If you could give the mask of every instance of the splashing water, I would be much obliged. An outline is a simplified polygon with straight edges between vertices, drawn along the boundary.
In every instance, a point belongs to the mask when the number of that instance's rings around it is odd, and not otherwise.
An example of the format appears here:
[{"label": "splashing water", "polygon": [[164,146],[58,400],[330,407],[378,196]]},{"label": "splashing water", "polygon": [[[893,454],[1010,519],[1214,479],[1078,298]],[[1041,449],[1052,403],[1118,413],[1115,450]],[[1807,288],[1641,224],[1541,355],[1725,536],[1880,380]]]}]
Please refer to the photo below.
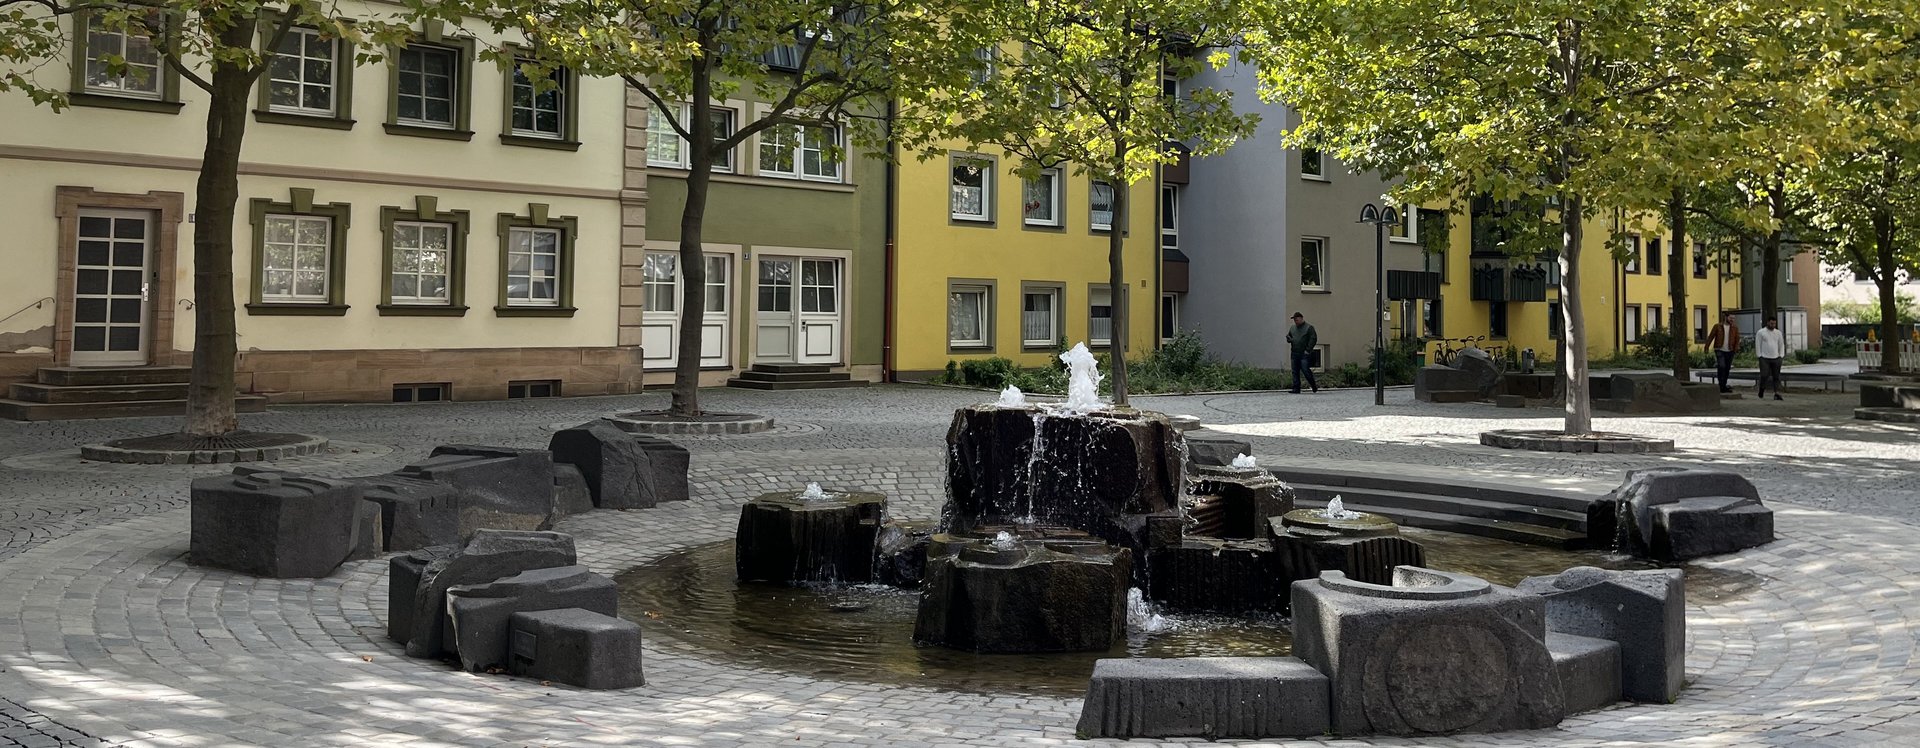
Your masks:
[{"label": "splashing water", "polygon": [[1006,531],[999,531],[991,542],[991,547],[996,550],[1004,551],[1013,550],[1018,547],[1018,543],[1015,537],[1010,533]]},{"label": "splashing water", "polygon": [[816,482],[809,482],[804,490],[796,497],[804,501],[818,501],[830,499],[832,495],[827,492]]},{"label": "splashing water", "polygon": [[1023,392],[1016,386],[1009,385],[1001,392],[996,405],[1005,408],[1022,408],[1028,405]]},{"label": "splashing water", "polygon": [[1143,591],[1137,587],[1128,589],[1128,599],[1126,624],[1128,632],[1150,634],[1162,632],[1170,626],[1170,621],[1155,611],[1153,606],[1145,600]]},{"label": "splashing water", "polygon": [[1068,395],[1062,406],[1062,413],[1083,415],[1099,409],[1104,405],[1098,397],[1098,384],[1103,378],[1097,371],[1097,361],[1082,341],[1059,357],[1069,368]]},{"label": "splashing water", "polygon": [[1346,510],[1341,496],[1337,495],[1328,501],[1326,507],[1319,512],[1322,517],[1332,520],[1351,520],[1360,518],[1362,513]]},{"label": "splashing water", "polygon": [[1243,470],[1255,470],[1259,468],[1255,458],[1246,454],[1238,454],[1231,460],[1231,467]]}]

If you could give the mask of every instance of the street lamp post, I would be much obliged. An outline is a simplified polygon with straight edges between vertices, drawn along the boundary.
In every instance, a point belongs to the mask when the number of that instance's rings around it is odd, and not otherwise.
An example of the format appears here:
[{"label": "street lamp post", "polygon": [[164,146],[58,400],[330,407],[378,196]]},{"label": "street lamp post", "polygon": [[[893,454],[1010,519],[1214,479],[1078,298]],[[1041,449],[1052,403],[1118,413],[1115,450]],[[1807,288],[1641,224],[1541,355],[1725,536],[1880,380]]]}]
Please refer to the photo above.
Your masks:
[{"label": "street lamp post", "polygon": [[1376,232],[1376,265],[1375,269],[1376,293],[1375,315],[1376,335],[1373,357],[1375,396],[1375,405],[1384,405],[1384,325],[1386,312],[1384,281],[1385,277],[1384,254],[1385,235],[1388,226],[1400,223],[1400,213],[1391,206],[1382,209],[1369,202],[1361,211],[1359,223],[1374,224]]}]

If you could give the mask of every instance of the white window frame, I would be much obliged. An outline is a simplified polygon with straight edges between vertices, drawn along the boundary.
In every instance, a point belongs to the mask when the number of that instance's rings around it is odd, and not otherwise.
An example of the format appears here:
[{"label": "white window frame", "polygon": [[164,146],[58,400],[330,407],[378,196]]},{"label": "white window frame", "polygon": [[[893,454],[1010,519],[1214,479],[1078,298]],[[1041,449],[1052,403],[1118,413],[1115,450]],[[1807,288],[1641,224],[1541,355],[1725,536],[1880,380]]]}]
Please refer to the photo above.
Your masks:
[{"label": "white window frame", "polygon": [[[1117,313],[1114,294],[1110,287],[1097,286],[1090,289],[1088,299],[1088,342],[1090,346],[1110,346],[1112,342],[1113,321]],[[1094,309],[1105,306],[1107,313],[1108,326],[1106,337],[1101,337],[1097,334],[1093,320],[1098,319],[1094,313]],[[1103,295],[1106,303],[1100,303]]]},{"label": "white window frame", "polygon": [[1782,271],[1781,278],[1784,283],[1796,283],[1794,276],[1794,257],[1790,255],[1782,259]]},{"label": "white window frame", "polygon": [[[664,166],[672,168],[684,168],[687,160],[687,150],[685,142],[673,128],[668,117],[663,116],[657,106],[649,109],[649,116],[647,130],[647,162],[649,166]],[[671,148],[672,158],[655,157],[656,148],[663,150]]]},{"label": "white window frame", "polygon": [[[394,305],[446,306],[452,303],[454,245],[458,228],[454,224],[437,221],[394,221],[387,250],[391,258],[392,267],[387,278],[389,297]],[[423,255],[432,252],[444,255],[442,266],[445,272],[433,273],[420,270],[406,271],[400,269],[401,264],[395,255],[403,251],[412,251]],[[443,294],[439,296],[422,296],[418,292],[422,286],[421,279],[428,277],[443,277]],[[394,293],[394,278],[403,275],[414,276],[416,293],[410,297]],[[446,232],[446,239],[441,249],[435,250],[426,248],[425,233],[429,228]],[[404,246],[398,241],[403,227],[416,229],[414,246]]]},{"label": "white window frame", "polygon": [[[562,279],[569,269],[561,266],[564,259],[565,231],[560,228],[509,226],[507,306],[542,307],[558,307],[561,292]],[[512,296],[511,281],[517,274],[511,270],[513,255],[526,255],[528,259],[527,269],[524,274],[527,279],[527,297]],[[554,262],[551,276],[535,275],[534,258],[552,253]],[[554,237],[553,248],[551,253],[535,251],[534,236],[548,233]],[[551,280],[552,297],[534,297],[532,294],[535,280]],[[518,236],[526,236],[525,249],[518,249]]]},{"label": "white window frame", "polygon": [[[1330,265],[1327,251],[1328,241],[1325,237],[1301,237],[1299,250],[1301,263],[1299,285],[1300,289],[1304,291],[1323,292],[1328,291],[1330,286]],[[1308,253],[1308,242],[1314,245],[1319,276],[1317,285],[1308,283],[1305,271],[1305,258]]]},{"label": "white window frame", "polygon": [[[1171,342],[1182,330],[1179,323],[1182,294],[1171,292],[1162,292],[1161,301],[1160,339],[1163,344]],[[1172,335],[1167,335],[1170,326]]]},{"label": "white window frame", "polygon": [[[977,155],[956,153],[949,156],[949,204],[951,220],[974,223],[991,223],[993,219],[995,161],[990,158]],[[955,191],[959,186],[953,180],[954,171],[967,163],[976,163],[980,166],[979,170],[981,185],[980,213],[963,213],[957,210],[954,198]]]},{"label": "white window frame", "polygon": [[[82,76],[85,92],[119,97],[160,100],[165,96],[165,63],[154,48],[150,37],[133,33],[131,27],[116,31],[107,29],[101,15],[93,14],[88,17],[85,42],[85,59],[78,62],[84,66]],[[151,54],[154,60],[151,65],[133,60],[127,53],[137,38]],[[107,64],[103,57],[109,54],[120,56],[124,62],[125,70],[116,75],[107,71]],[[111,78],[112,85],[93,83],[92,69],[96,64],[100,66],[102,78]],[[104,49],[102,41],[112,40],[114,49]],[[137,83],[151,88],[135,88],[129,86]]]},{"label": "white window frame", "polygon": [[971,53],[974,59],[985,63],[984,67],[973,70],[970,74],[971,79],[976,85],[983,86],[990,84],[997,72],[997,63],[998,51],[992,47],[982,47],[976,49]]},{"label": "white window frame", "polygon": [[[677,252],[658,252],[648,251],[643,255],[642,281],[643,310],[647,312],[677,312],[679,299],[679,257]],[[664,288],[666,305],[662,307],[655,304],[655,294]]]},{"label": "white window frame", "polygon": [[[273,60],[267,61],[268,69],[262,74],[269,77],[265,104],[268,111],[307,116],[335,116],[339,109],[339,82],[341,73],[338,50],[339,39],[326,39],[327,63],[330,74],[324,85],[328,95],[328,106],[322,109],[304,106],[306,87],[322,85],[305,79],[306,61],[323,59],[306,55],[308,37],[320,38],[321,32],[317,29],[295,26],[288,29],[281,42],[282,48],[289,43],[296,44],[296,53],[292,55],[280,50],[273,51],[274,58],[291,56],[298,61],[299,79],[286,79],[273,77]],[[274,104],[272,93],[275,84],[293,83],[298,93],[298,105]]]},{"label": "white window frame", "polygon": [[1161,188],[1160,245],[1161,249],[1177,249],[1179,245],[1179,219],[1181,190],[1178,184],[1163,184]]},{"label": "white window frame", "polygon": [[[420,77],[420,89],[418,94],[404,94],[400,92],[399,81],[410,73],[396,70],[394,98],[395,118],[397,123],[413,126],[453,130],[459,121],[461,61],[461,51],[452,48],[423,44],[409,46],[397,52],[394,62],[397,68],[401,57],[410,54],[421,54],[423,62],[426,55],[439,55],[447,59],[447,93],[448,115],[445,121],[429,119],[425,117],[427,101],[437,99],[426,94],[426,81],[430,76],[422,70],[411,73]],[[406,98],[414,98],[420,101],[421,118],[410,118],[398,115],[400,101]]]},{"label": "white window frame", "polygon": [[[1022,220],[1024,225],[1046,227],[1061,227],[1063,223],[1063,174],[1061,169],[1044,169],[1037,178],[1023,180],[1022,203]],[[1028,215],[1027,198],[1027,187],[1036,184],[1046,184],[1050,186],[1048,211],[1051,217],[1043,219],[1035,218]]]},{"label": "white window frame", "polygon": [[[830,127],[787,125],[777,125],[766,129],[756,136],[755,157],[756,174],[768,177],[841,184],[844,180],[843,158],[829,158],[829,151],[841,149],[843,129],[838,123]],[[786,148],[792,168],[787,170],[767,166],[768,149]],[[808,153],[817,153],[822,164],[831,164],[831,173],[810,171],[807,162]],[[791,133],[791,141],[779,143],[778,136]],[[822,143],[820,133],[828,133],[828,142]]]},{"label": "white window frame", "polygon": [[1626,305],[1623,309],[1623,323],[1624,342],[1631,344],[1639,342],[1641,335],[1643,319],[1640,305]]},{"label": "white window frame", "polygon": [[[331,266],[333,233],[336,229],[332,217],[269,213],[264,216],[262,223],[261,300],[268,303],[319,304],[330,304],[333,279]],[[302,264],[300,258],[303,249],[316,249],[320,252],[322,280],[320,292],[313,294],[298,293],[299,273],[314,270]],[[325,229],[318,244],[300,242],[302,225],[321,224]],[[272,293],[268,291],[268,278],[275,273],[289,273],[288,293]],[[287,242],[272,242],[273,225],[277,220],[289,223],[291,239]],[[277,268],[270,264],[276,245],[285,246],[292,264],[284,268]]]},{"label": "white window frame", "polygon": [[[955,284],[948,287],[949,348],[989,349],[991,345],[992,290],[991,286],[976,284]],[[976,327],[979,332],[979,339],[955,338],[952,322],[954,311],[954,298],[961,295],[978,295]]]},{"label": "white window frame", "polygon": [[521,128],[512,124],[512,112],[520,110],[532,112],[531,121],[537,129],[539,113],[548,110],[538,105],[538,99],[534,98],[534,106],[522,107],[513,102],[514,90],[522,87],[521,79],[526,81],[525,87],[529,88],[532,96],[537,97],[541,92],[533,86],[531,79],[520,68],[520,60],[516,59],[514,63],[513,76],[514,80],[509,87],[509,128],[512,135],[523,137],[556,140],[565,140],[568,129],[568,98],[576,93],[570,89],[567,68],[557,68],[549,73],[558,78],[551,92],[557,94],[553,109],[557,126],[555,131]]},{"label": "white window frame", "polygon": [[[1088,199],[1089,213],[1089,228],[1094,231],[1112,231],[1115,217],[1115,200],[1117,196],[1117,187],[1100,180],[1090,180],[1089,185],[1089,195]],[[1096,218],[1100,212],[1095,207],[1095,200],[1102,186],[1108,190],[1107,223],[1102,223]]]},{"label": "white window frame", "polygon": [[[1060,307],[1063,295],[1060,289],[1051,287],[1028,287],[1022,291],[1021,324],[1022,346],[1029,348],[1050,348],[1058,344],[1061,336],[1061,311]],[[1048,299],[1048,305],[1045,338],[1035,338],[1030,336],[1027,315],[1036,313],[1028,308],[1028,300],[1033,297],[1044,297]]]},{"label": "white window frame", "polygon": [[[1331,181],[1325,173],[1325,164],[1326,158],[1325,153],[1317,149],[1309,148],[1300,148],[1299,153],[1299,168],[1302,179],[1317,181]],[[1313,154],[1315,158],[1313,160],[1314,168],[1311,172],[1307,168],[1307,154]]]},{"label": "white window frame", "polygon": [[1637,232],[1626,236],[1626,241],[1631,250],[1629,258],[1623,265],[1622,269],[1624,273],[1640,274],[1642,269],[1641,262],[1641,255],[1644,249],[1641,237]]},{"label": "white window frame", "polygon": [[[659,114],[657,106],[649,110],[647,159],[650,166],[680,169],[690,169],[690,150],[685,138],[681,137]],[[714,104],[709,113],[721,117],[725,124],[724,130],[715,128],[716,142],[730,136],[739,125],[739,111],[736,107]],[[717,173],[738,173],[735,149],[717,150],[713,171]],[[672,137],[675,145],[675,158],[671,160],[657,159],[654,154],[656,138]],[[678,106],[678,123],[690,123],[691,105],[682,102]]]},{"label": "white window frame", "polygon": [[1397,226],[1390,228],[1388,235],[1389,242],[1408,244],[1418,243],[1418,217],[1417,208],[1409,203],[1403,203],[1398,206],[1400,221]]}]

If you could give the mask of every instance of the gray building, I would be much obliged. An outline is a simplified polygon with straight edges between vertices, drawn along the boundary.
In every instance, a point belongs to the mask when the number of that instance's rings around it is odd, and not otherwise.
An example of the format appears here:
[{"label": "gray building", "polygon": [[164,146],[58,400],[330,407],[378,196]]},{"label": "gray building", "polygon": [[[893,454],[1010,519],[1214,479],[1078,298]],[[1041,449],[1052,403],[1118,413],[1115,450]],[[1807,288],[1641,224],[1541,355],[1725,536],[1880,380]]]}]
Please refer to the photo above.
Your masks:
[{"label": "gray building", "polygon": [[[1173,299],[1180,329],[1196,329],[1217,355],[1259,366],[1282,369],[1290,365],[1285,339],[1289,316],[1298,311],[1319,330],[1323,366],[1368,361],[1375,334],[1373,309],[1377,269],[1375,227],[1357,222],[1364,204],[1381,204],[1387,184],[1375,176],[1351,173],[1333,157],[1284,147],[1280,133],[1297,119],[1290,107],[1260,101],[1254,67],[1234,64],[1221,70],[1206,70],[1181,85],[1232,91],[1237,110],[1262,116],[1256,135],[1215,156],[1192,159],[1182,174],[1170,173],[1162,203],[1175,202],[1171,213],[1177,216],[1177,250],[1168,253],[1168,278],[1183,276],[1177,267],[1184,260],[1185,295]],[[1417,239],[1417,219],[1410,218],[1386,241],[1386,265],[1391,270],[1422,270],[1423,257]],[[1389,323],[1388,337],[1398,335],[1397,323]]]}]

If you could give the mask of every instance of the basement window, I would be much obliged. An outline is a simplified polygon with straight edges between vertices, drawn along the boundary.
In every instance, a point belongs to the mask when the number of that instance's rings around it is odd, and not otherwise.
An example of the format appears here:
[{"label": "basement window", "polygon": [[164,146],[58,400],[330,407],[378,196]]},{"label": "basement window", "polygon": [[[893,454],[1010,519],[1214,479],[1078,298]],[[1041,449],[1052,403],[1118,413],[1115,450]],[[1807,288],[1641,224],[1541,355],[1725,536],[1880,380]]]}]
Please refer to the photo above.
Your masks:
[{"label": "basement window", "polygon": [[551,398],[560,396],[561,386],[560,380],[533,380],[531,381],[511,381],[508,385],[508,399]]},{"label": "basement window", "polygon": [[407,383],[409,384],[394,384],[392,401],[396,403],[438,402],[451,400],[451,383]]}]

